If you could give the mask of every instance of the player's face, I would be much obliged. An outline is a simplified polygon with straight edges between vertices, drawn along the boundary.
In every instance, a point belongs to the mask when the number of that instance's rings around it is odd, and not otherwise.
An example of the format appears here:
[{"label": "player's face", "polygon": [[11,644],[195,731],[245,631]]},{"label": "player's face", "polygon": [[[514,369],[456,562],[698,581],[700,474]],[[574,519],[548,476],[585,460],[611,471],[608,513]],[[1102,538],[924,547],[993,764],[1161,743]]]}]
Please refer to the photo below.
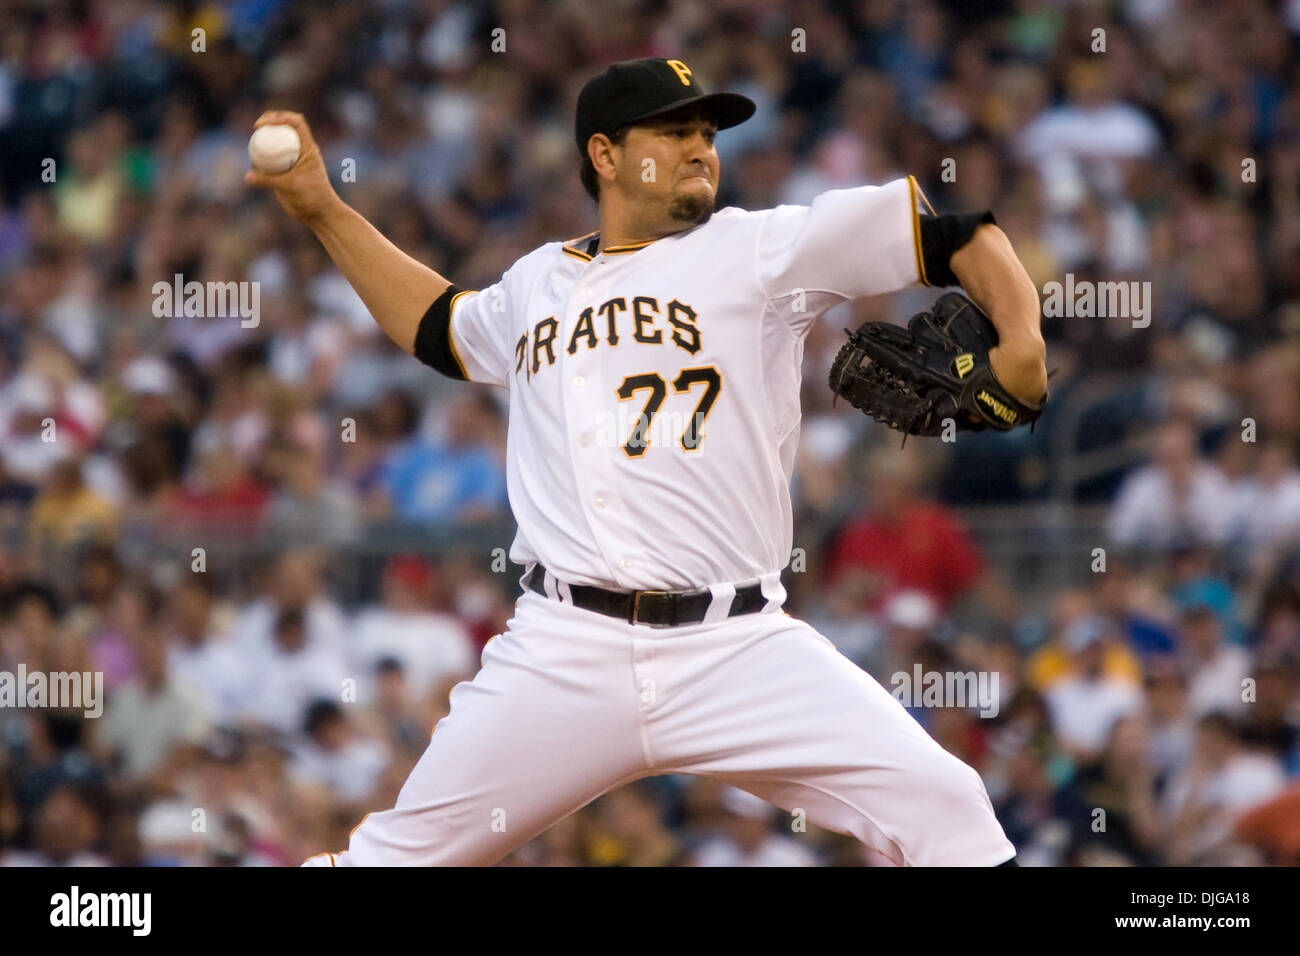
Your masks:
[{"label": "player's face", "polygon": [[721,167],[714,146],[716,124],[707,112],[697,107],[689,107],[632,127],[627,134],[618,171],[619,184],[636,205],[642,206],[644,215],[678,228],[701,224],[713,214]]}]

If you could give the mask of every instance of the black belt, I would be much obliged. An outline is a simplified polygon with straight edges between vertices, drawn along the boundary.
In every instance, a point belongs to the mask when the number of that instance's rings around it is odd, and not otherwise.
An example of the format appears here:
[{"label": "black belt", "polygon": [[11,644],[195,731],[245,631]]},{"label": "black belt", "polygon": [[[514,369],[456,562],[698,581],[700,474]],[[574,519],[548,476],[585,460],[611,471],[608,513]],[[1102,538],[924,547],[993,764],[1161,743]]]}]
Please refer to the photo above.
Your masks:
[{"label": "black belt", "polygon": [[[567,586],[572,596],[572,604],[582,609],[625,620],[629,623],[663,627],[702,623],[712,601],[710,591],[664,591],[660,590],[618,591],[587,585],[572,584]],[[737,587],[727,617],[760,612],[767,603],[759,583]],[[525,578],[525,585],[537,594],[548,597],[544,584],[546,569],[538,563]]]}]

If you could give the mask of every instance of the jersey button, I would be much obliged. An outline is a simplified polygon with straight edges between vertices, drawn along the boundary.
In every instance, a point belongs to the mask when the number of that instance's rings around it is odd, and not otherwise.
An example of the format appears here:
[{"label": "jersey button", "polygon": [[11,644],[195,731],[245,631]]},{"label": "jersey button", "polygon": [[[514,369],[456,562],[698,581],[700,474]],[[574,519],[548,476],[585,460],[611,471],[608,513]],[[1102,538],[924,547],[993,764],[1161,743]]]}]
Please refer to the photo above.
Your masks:
[{"label": "jersey button", "polygon": [[604,509],[606,503],[606,499],[602,496],[597,496],[594,500],[593,505],[598,509]]},{"label": "jersey button", "polygon": [[580,294],[585,298],[590,298],[592,295],[594,290],[590,287],[584,287],[580,290]]},{"label": "jersey button", "polygon": [[621,559],[619,563],[621,568],[626,569],[631,568],[632,564],[631,560],[625,558]]},{"label": "jersey button", "polygon": [[581,387],[585,386],[585,377],[581,375],[578,375],[573,378],[573,385],[576,387]]},{"label": "jersey button", "polygon": [[584,432],[579,436],[579,443],[581,447],[588,447],[591,443],[592,439],[590,433]]}]

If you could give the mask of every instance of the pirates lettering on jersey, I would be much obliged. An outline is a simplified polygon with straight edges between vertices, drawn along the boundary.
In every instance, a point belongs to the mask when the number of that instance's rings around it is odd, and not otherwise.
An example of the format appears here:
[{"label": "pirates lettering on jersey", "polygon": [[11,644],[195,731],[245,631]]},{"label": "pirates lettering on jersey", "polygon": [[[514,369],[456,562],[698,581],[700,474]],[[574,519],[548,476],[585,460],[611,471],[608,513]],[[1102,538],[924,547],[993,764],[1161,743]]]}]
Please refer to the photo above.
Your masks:
[{"label": "pirates lettering on jersey", "polygon": [[635,328],[634,336],[636,341],[645,344],[659,344],[662,340],[662,331],[657,329],[652,332],[646,330],[653,328],[653,314],[657,314],[659,310],[657,301],[650,297],[638,296],[633,299],[633,309]]},{"label": "pirates lettering on jersey", "polygon": [[559,326],[554,316],[550,316],[537,323],[533,330],[532,365],[532,374],[536,374],[540,368],[540,357],[542,349],[546,351],[548,368],[555,360],[553,345]]},{"label": "pirates lettering on jersey", "polygon": [[577,352],[579,336],[585,337],[588,350],[596,347],[598,341],[593,326],[593,309],[589,306],[580,313],[579,320],[575,326],[566,350],[571,355]]},{"label": "pirates lettering on jersey", "polygon": [[672,341],[692,355],[698,352],[701,346],[699,330],[695,323],[697,317],[695,311],[689,306],[674,299],[668,305],[668,321],[674,328],[672,334]]},{"label": "pirates lettering on jersey", "polygon": [[[581,347],[592,351],[603,344],[614,347],[624,340],[646,345],[671,344],[694,356],[701,348],[701,337],[695,309],[675,298],[662,307],[657,298],[650,296],[634,296],[629,307],[627,298],[616,297],[581,311],[564,347],[568,354],[575,355]],[[559,322],[555,316],[546,316],[520,337],[515,344],[515,372],[524,374],[526,380],[555,363]],[[631,337],[627,335],[626,317],[631,313]],[[624,326],[624,336],[619,335],[620,321]]]},{"label": "pirates lettering on jersey", "polygon": [[625,312],[627,308],[626,301],[620,297],[609,300],[601,305],[598,310],[606,319],[608,332],[606,341],[612,346],[617,346],[618,341],[616,312]]}]

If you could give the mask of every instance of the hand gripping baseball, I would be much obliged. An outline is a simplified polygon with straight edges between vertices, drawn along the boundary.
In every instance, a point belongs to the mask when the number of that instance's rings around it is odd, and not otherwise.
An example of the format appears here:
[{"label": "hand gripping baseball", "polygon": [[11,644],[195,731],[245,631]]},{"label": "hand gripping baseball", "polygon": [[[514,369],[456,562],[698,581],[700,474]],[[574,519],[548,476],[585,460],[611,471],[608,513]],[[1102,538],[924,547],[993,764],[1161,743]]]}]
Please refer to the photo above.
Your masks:
[{"label": "hand gripping baseball", "polygon": [[271,188],[285,211],[296,220],[310,226],[321,219],[329,209],[340,201],[329,180],[321,152],[303,116],[298,113],[283,111],[269,111],[262,114],[255,123],[255,129],[270,124],[290,125],[298,134],[301,144],[298,161],[285,172],[272,173],[252,168],[245,176],[245,182],[250,185]]}]

